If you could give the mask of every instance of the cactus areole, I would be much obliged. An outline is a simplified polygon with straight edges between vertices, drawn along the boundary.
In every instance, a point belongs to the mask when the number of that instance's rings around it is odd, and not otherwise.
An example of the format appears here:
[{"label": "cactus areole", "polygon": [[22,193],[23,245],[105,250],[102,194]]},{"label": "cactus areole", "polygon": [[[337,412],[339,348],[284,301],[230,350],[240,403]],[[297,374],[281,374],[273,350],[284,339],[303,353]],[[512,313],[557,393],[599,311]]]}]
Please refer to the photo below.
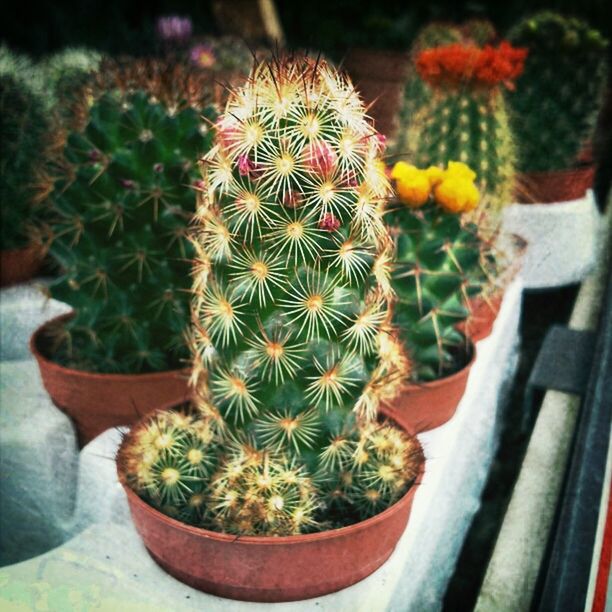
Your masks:
[{"label": "cactus areole", "polygon": [[[383,145],[351,83],[324,62],[300,56],[280,57],[255,67],[245,87],[231,93],[225,111],[216,122],[215,146],[201,161],[202,176],[193,234],[192,377],[195,398],[191,409],[168,421],[163,416],[138,427],[122,447],[118,466],[123,483],[139,496],[129,495],[133,517],[154,557],[165,559],[164,566],[173,574],[199,588],[222,595],[264,601],[279,601],[310,597],[342,588],[369,574],[388,557],[406,523],[414,483],[423,467],[422,451],[416,439],[392,423],[376,421],[379,405],[398,392],[406,365],[397,353],[388,350],[391,240],[381,216],[391,191],[380,157]],[[153,528],[174,531],[183,528],[193,535],[193,552],[199,559],[222,553],[226,570],[215,575],[214,563],[184,565],[184,558],[167,564],[165,538],[147,538]],[[195,474],[184,439],[194,420],[207,424],[205,444],[196,432],[197,446],[215,467],[210,474]],[[350,552],[348,533],[361,532],[366,550]],[[236,534],[249,543],[248,551],[235,546],[227,534]],[[198,529],[168,519],[175,516]],[[198,512],[189,506],[195,495]]]}]

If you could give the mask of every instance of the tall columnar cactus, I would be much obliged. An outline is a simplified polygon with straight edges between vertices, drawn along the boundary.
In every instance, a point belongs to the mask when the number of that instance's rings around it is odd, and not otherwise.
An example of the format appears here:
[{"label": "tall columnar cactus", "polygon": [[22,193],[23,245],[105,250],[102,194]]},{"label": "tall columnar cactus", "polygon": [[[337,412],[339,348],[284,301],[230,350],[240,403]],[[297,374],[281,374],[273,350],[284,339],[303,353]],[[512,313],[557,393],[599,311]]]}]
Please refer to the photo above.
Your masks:
[{"label": "tall columnar cactus", "polygon": [[198,105],[189,99],[193,92],[183,89],[190,81],[178,71],[168,82],[155,82],[157,87],[134,91],[130,88],[108,92],[97,98],[89,110],[85,130],[70,134],[65,147],[63,173],[57,178],[51,202],[53,210],[51,252],[65,274],[49,288],[52,296],[73,306],[75,314],[58,335],[53,357],[66,365],[91,371],[128,373],[158,371],[183,367],[188,354],[184,334],[189,321],[190,260],[193,253],[187,236],[188,226],[195,209],[199,173],[194,160],[208,151],[212,142],[211,126],[217,111],[206,101],[206,90],[198,92]]},{"label": "tall columnar cactus", "polygon": [[392,172],[399,201],[391,209],[388,221],[392,228],[396,245],[396,260],[392,282],[396,295],[393,322],[412,364],[414,381],[434,380],[451,374],[463,367],[470,356],[467,340],[457,329],[457,325],[466,320],[470,312],[470,299],[480,294],[494,275],[496,262],[489,242],[480,237],[478,225],[464,218],[462,214],[471,210],[478,204],[479,194],[474,184],[475,173],[462,163],[450,162],[447,171],[436,167],[420,170],[403,162],[398,162]]},{"label": "tall columnar cactus", "polygon": [[[256,67],[247,85],[231,95],[224,115],[217,122],[216,145],[203,162],[204,188],[197,218],[193,319],[194,382],[201,411],[216,421],[227,435],[247,434],[257,448],[280,454],[287,461],[306,468],[317,482],[328,481],[339,470],[360,470],[355,455],[346,453],[361,424],[374,420],[381,399],[394,395],[404,371],[381,352],[381,331],[388,318],[387,306],[390,242],[381,214],[390,189],[379,159],[381,144],[353,87],[324,62],[302,57],[278,60]],[[413,454],[402,465],[405,486],[415,477]],[[357,496],[350,499],[362,509]]]},{"label": "tall columnar cactus", "polygon": [[5,47],[0,47],[0,139],[2,143],[0,150],[0,249],[25,248],[31,240],[31,230],[40,211],[39,205],[47,195],[50,185],[44,172],[47,159],[47,135],[49,128],[48,116],[45,104],[42,83],[31,62],[25,57],[13,54]]},{"label": "tall columnar cactus", "polygon": [[607,66],[606,62],[608,41],[597,31],[581,20],[546,11],[523,19],[507,34],[512,43],[527,48],[529,52],[523,73],[517,81],[516,88],[508,93],[513,128],[519,151],[519,169],[525,172],[564,169],[574,165],[581,150],[592,134],[607,78]]},{"label": "tall columnar cactus", "polygon": [[[418,441],[392,425],[375,421],[379,401],[394,396],[407,372],[407,360],[390,346],[388,330],[392,242],[381,217],[390,189],[379,156],[382,145],[350,83],[323,62],[299,56],[255,67],[247,86],[231,93],[225,112],[216,123],[216,145],[202,161],[203,181],[193,237],[195,253],[192,316],[193,381],[197,417],[164,417],[160,443],[157,420],[132,434],[120,453],[127,482],[138,494],[166,513],[208,528],[236,534],[289,535],[342,526],[374,515],[400,498],[418,477],[423,457]],[[182,437],[196,425],[212,436],[196,456],[208,468],[216,460],[215,472],[201,471],[195,478],[186,445],[182,444],[160,465],[158,448]]]},{"label": "tall columnar cactus", "polygon": [[525,52],[503,43],[496,49],[488,45],[480,49],[472,44],[456,43],[423,50],[415,58],[416,69],[420,77],[431,89],[431,98],[428,104],[423,104],[409,117],[404,136],[404,152],[417,166],[444,165],[453,160],[465,162],[476,172],[483,205],[495,209],[511,200],[515,173],[516,154],[501,87],[502,83],[508,85],[521,71]]}]

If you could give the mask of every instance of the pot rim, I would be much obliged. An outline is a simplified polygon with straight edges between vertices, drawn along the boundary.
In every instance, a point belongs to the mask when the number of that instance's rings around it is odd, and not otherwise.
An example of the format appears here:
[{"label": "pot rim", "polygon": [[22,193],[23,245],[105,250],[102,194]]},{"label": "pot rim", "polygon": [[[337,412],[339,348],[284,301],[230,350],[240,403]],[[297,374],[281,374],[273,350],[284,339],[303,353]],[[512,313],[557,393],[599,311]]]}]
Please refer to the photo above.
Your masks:
[{"label": "pot rim", "polygon": [[542,178],[555,177],[564,175],[581,174],[596,170],[595,169],[595,163],[585,163],[578,166],[558,169],[543,171],[538,171],[518,172],[516,177],[520,180],[521,177],[530,178]]},{"label": "pot rim", "polygon": [[[325,540],[330,540],[356,534],[382,522],[402,510],[404,506],[411,503],[415,493],[422,480],[425,470],[426,459],[422,446],[418,440],[417,435],[391,417],[384,415],[386,420],[392,421],[405,432],[413,436],[421,451],[422,458],[418,473],[413,483],[401,498],[386,509],[372,517],[347,526],[313,533],[288,536],[260,536],[227,534],[187,524],[162,513],[139,497],[129,486],[126,481],[122,456],[122,450],[131,433],[156,413],[152,413],[138,420],[131,428],[129,433],[124,437],[115,457],[116,468],[119,480],[128,498],[129,504],[135,504],[142,510],[153,516],[155,520],[165,523],[167,527],[181,530],[191,535],[227,543],[239,543],[251,546],[278,546],[317,542]],[[160,409],[156,412],[167,410],[174,406],[182,405],[175,402],[170,406]]]},{"label": "pot rim", "polygon": [[475,343],[469,338],[467,338],[471,352],[471,358],[460,370],[450,375],[435,379],[436,380],[418,382],[418,381],[409,383],[403,386],[398,396],[404,393],[412,391],[432,389],[454,383],[458,379],[466,375],[471,369],[476,359],[476,350]]},{"label": "pot rim", "polygon": [[160,378],[164,378],[171,374],[185,374],[188,378],[190,369],[184,368],[155,372],[126,374],[116,373],[101,373],[75,369],[63,366],[53,361],[41,352],[38,345],[44,331],[45,331],[54,324],[60,323],[73,317],[74,311],[55,317],[45,322],[37,328],[31,336],[29,342],[29,349],[39,364],[43,364],[47,369],[73,376],[78,376],[85,378],[107,381],[127,381],[136,378],[141,381],[155,380]]}]

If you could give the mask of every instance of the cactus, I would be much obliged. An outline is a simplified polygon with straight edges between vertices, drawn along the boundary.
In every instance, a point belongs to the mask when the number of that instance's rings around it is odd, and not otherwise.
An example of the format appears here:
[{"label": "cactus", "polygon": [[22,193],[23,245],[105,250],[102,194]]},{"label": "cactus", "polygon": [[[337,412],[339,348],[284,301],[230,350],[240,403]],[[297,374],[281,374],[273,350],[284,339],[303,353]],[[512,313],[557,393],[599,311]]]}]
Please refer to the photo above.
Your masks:
[{"label": "cactus", "polygon": [[283,58],[256,67],[247,85],[230,96],[226,112],[217,123],[216,146],[202,163],[205,186],[197,216],[193,322],[194,383],[202,412],[222,424],[227,433],[249,431],[258,448],[271,450],[317,474],[339,436],[351,435],[364,422],[372,421],[382,398],[395,395],[403,371],[380,354],[380,335],[386,320],[390,242],[381,214],[390,189],[379,159],[381,144],[353,87],[323,61]]},{"label": "cactus", "polygon": [[181,409],[156,413],[143,427],[129,434],[129,442],[119,456],[124,468],[126,481],[135,492],[153,506],[168,515],[188,523],[199,525],[210,519],[207,508],[208,484],[218,465],[219,453],[211,423]]},{"label": "cactus", "polygon": [[159,68],[160,79],[151,78],[152,72],[140,77],[147,89],[132,91],[137,74],[118,73],[114,79],[126,87],[99,96],[89,110],[85,130],[70,134],[65,145],[63,172],[57,178],[52,198],[51,253],[65,274],[50,287],[51,296],[74,307],[75,317],[65,324],[54,339],[53,358],[68,366],[91,371],[128,373],[157,371],[178,368],[188,356],[184,335],[189,319],[189,262],[193,252],[187,237],[188,224],[195,209],[197,169],[193,160],[209,150],[212,140],[209,126],[216,116],[215,108],[205,101],[210,88],[197,92],[199,105],[192,104],[197,96],[189,88],[189,74],[171,67],[169,74]]},{"label": "cactus", "polygon": [[214,476],[210,485],[209,504],[213,527],[226,533],[281,536],[298,534],[316,530],[318,526],[316,515],[318,504],[316,493],[311,479],[305,473],[304,466],[298,466],[282,455],[278,456],[274,452],[257,450],[246,444],[237,446],[225,461],[218,473]]},{"label": "cactus", "polygon": [[74,105],[76,101],[80,101],[93,80],[102,61],[102,55],[95,51],[84,48],[68,48],[44,59],[38,67],[45,84],[48,99],[62,124],[67,124],[70,129],[77,129],[70,123],[75,113]]},{"label": "cactus", "polygon": [[397,260],[395,264],[392,284],[397,296],[393,321],[411,363],[414,381],[429,381],[450,375],[463,367],[471,355],[466,339],[456,328],[470,313],[469,299],[481,293],[495,275],[496,260],[490,242],[483,239],[476,224],[464,218],[462,213],[471,211],[478,203],[479,195],[473,183],[476,175],[464,164],[451,162],[446,172],[436,167],[421,171],[403,162],[397,162],[392,172],[399,200],[390,212],[388,222],[392,228],[395,239]]},{"label": "cactus", "polygon": [[458,43],[424,50],[417,55],[415,62],[419,75],[432,89],[430,102],[415,110],[405,129],[403,150],[417,166],[445,165],[452,160],[464,161],[477,172],[483,205],[494,210],[511,201],[514,182],[516,154],[500,83],[508,84],[520,73],[525,54],[522,49],[515,49],[503,42],[497,49],[487,45],[481,49],[471,44]]},{"label": "cactus", "polygon": [[[206,506],[200,525],[229,533],[271,536],[303,533],[341,526],[374,515],[401,497],[416,479],[423,461],[417,440],[392,425],[374,422],[380,401],[393,398],[407,373],[405,360],[388,348],[390,258],[393,245],[381,215],[391,190],[380,160],[381,142],[352,86],[324,62],[300,56],[275,58],[271,63],[256,66],[246,86],[231,93],[225,113],[216,121],[215,146],[201,161],[203,179],[193,231],[194,261],[191,347],[193,359],[194,408],[215,434],[221,453],[215,474],[204,479]],[[141,469],[137,460],[131,472]]]},{"label": "cactus", "polygon": [[529,52],[523,73],[517,81],[515,90],[507,93],[511,112],[512,126],[519,150],[520,170],[524,172],[556,170],[572,167],[576,162],[580,151],[592,134],[598,111],[601,105],[607,74],[606,58],[608,41],[596,30],[583,21],[575,18],[567,18],[552,12],[545,11],[524,19],[511,29],[508,36],[513,43],[527,48]]},{"label": "cactus", "polygon": [[[319,474],[320,484],[323,496],[323,502],[334,527],[340,527],[356,520],[365,519],[387,508],[401,497],[407,488],[417,479],[422,461],[422,450],[414,438],[407,436],[395,427],[372,423],[362,428],[358,435],[338,437],[329,448]],[[353,516],[357,510],[358,517]]]},{"label": "cactus", "polygon": [[0,49],[0,138],[2,142],[0,157],[0,249],[23,249],[31,242],[33,229],[42,211],[39,205],[45,198],[51,186],[46,176],[48,153],[47,137],[49,125],[43,94],[44,87],[33,65],[26,57],[13,54],[3,45]]}]

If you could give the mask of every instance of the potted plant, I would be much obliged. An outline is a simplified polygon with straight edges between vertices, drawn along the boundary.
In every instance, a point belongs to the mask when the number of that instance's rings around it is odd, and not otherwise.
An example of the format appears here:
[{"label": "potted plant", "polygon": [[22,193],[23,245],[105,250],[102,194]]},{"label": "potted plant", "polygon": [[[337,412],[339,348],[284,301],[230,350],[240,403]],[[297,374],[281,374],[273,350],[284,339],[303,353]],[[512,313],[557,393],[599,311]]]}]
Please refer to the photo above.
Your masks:
[{"label": "potted plant", "polygon": [[119,449],[118,468],[136,526],[153,558],[172,575],[194,587],[222,596],[268,602],[303,599],[338,590],[370,574],[389,557],[406,524],[424,459],[417,440],[398,426],[376,420],[378,406],[397,391],[402,366],[383,352],[388,283],[385,263],[391,242],[381,216],[390,188],[379,158],[380,142],[352,85],[322,60],[282,56],[256,68],[245,86],[233,92],[216,126],[216,145],[202,161],[204,182],[196,218],[192,326],[194,402],[191,411],[163,412],[136,425]]},{"label": "potted plant", "polygon": [[470,336],[470,310],[475,297],[480,296],[496,275],[496,258],[489,242],[481,237],[478,226],[466,217],[479,204],[480,195],[474,183],[477,175],[462,162],[450,162],[445,170],[435,166],[422,170],[403,162],[397,162],[390,174],[395,181],[398,201],[392,206],[387,219],[396,243],[391,283],[396,295],[393,308],[393,325],[396,331],[389,343],[389,351],[397,354],[410,364],[410,376],[401,393],[388,404],[387,410],[396,420],[417,431],[423,431],[440,426],[452,417],[465,390],[470,369],[475,357],[474,338]]},{"label": "potted plant", "polygon": [[0,134],[2,142],[0,157],[0,250],[0,284],[4,286],[26,281],[35,276],[44,257],[44,243],[34,230],[36,217],[40,212],[40,205],[51,186],[45,174],[48,151],[47,139],[49,124],[42,83],[32,64],[26,57],[13,54],[4,45],[0,49]]},{"label": "potted plant", "polygon": [[[503,40],[497,48],[489,44],[481,47],[470,40],[463,39],[459,42],[418,49],[414,55],[415,70],[422,82],[419,89],[421,100],[412,100],[412,110],[401,129],[400,148],[419,168],[434,165],[444,166],[453,159],[468,164],[477,173],[479,190],[482,196],[480,209],[486,208],[495,213],[504,205],[511,202],[514,186],[516,155],[503,94],[503,87],[512,87],[512,82],[521,72],[527,51],[515,48]],[[457,31],[454,36],[465,35]]]},{"label": "potted plant", "polygon": [[509,41],[529,50],[523,73],[517,80],[515,89],[507,94],[518,152],[518,168],[517,195],[521,203],[551,203],[581,199],[593,182],[594,168],[592,161],[580,161],[588,147],[605,89],[607,70],[606,62],[608,41],[596,30],[580,19],[566,17],[550,11],[544,11],[520,20],[508,33]]},{"label": "potted plant", "polygon": [[[50,296],[73,307],[73,314],[47,323],[32,336],[31,349],[39,364],[43,383],[56,405],[75,420],[81,445],[109,427],[131,423],[145,412],[183,399],[188,395],[184,361],[189,353],[183,336],[189,320],[189,264],[193,252],[186,233],[195,208],[198,172],[193,159],[209,150],[212,140],[210,128],[216,115],[207,82],[180,68],[142,62],[125,72],[118,67],[114,79],[125,87],[97,93],[88,112],[88,121],[82,132],[72,132],[67,139],[61,165],[49,203],[50,253],[63,275],[49,286]],[[112,81],[107,64],[103,81]]]}]

